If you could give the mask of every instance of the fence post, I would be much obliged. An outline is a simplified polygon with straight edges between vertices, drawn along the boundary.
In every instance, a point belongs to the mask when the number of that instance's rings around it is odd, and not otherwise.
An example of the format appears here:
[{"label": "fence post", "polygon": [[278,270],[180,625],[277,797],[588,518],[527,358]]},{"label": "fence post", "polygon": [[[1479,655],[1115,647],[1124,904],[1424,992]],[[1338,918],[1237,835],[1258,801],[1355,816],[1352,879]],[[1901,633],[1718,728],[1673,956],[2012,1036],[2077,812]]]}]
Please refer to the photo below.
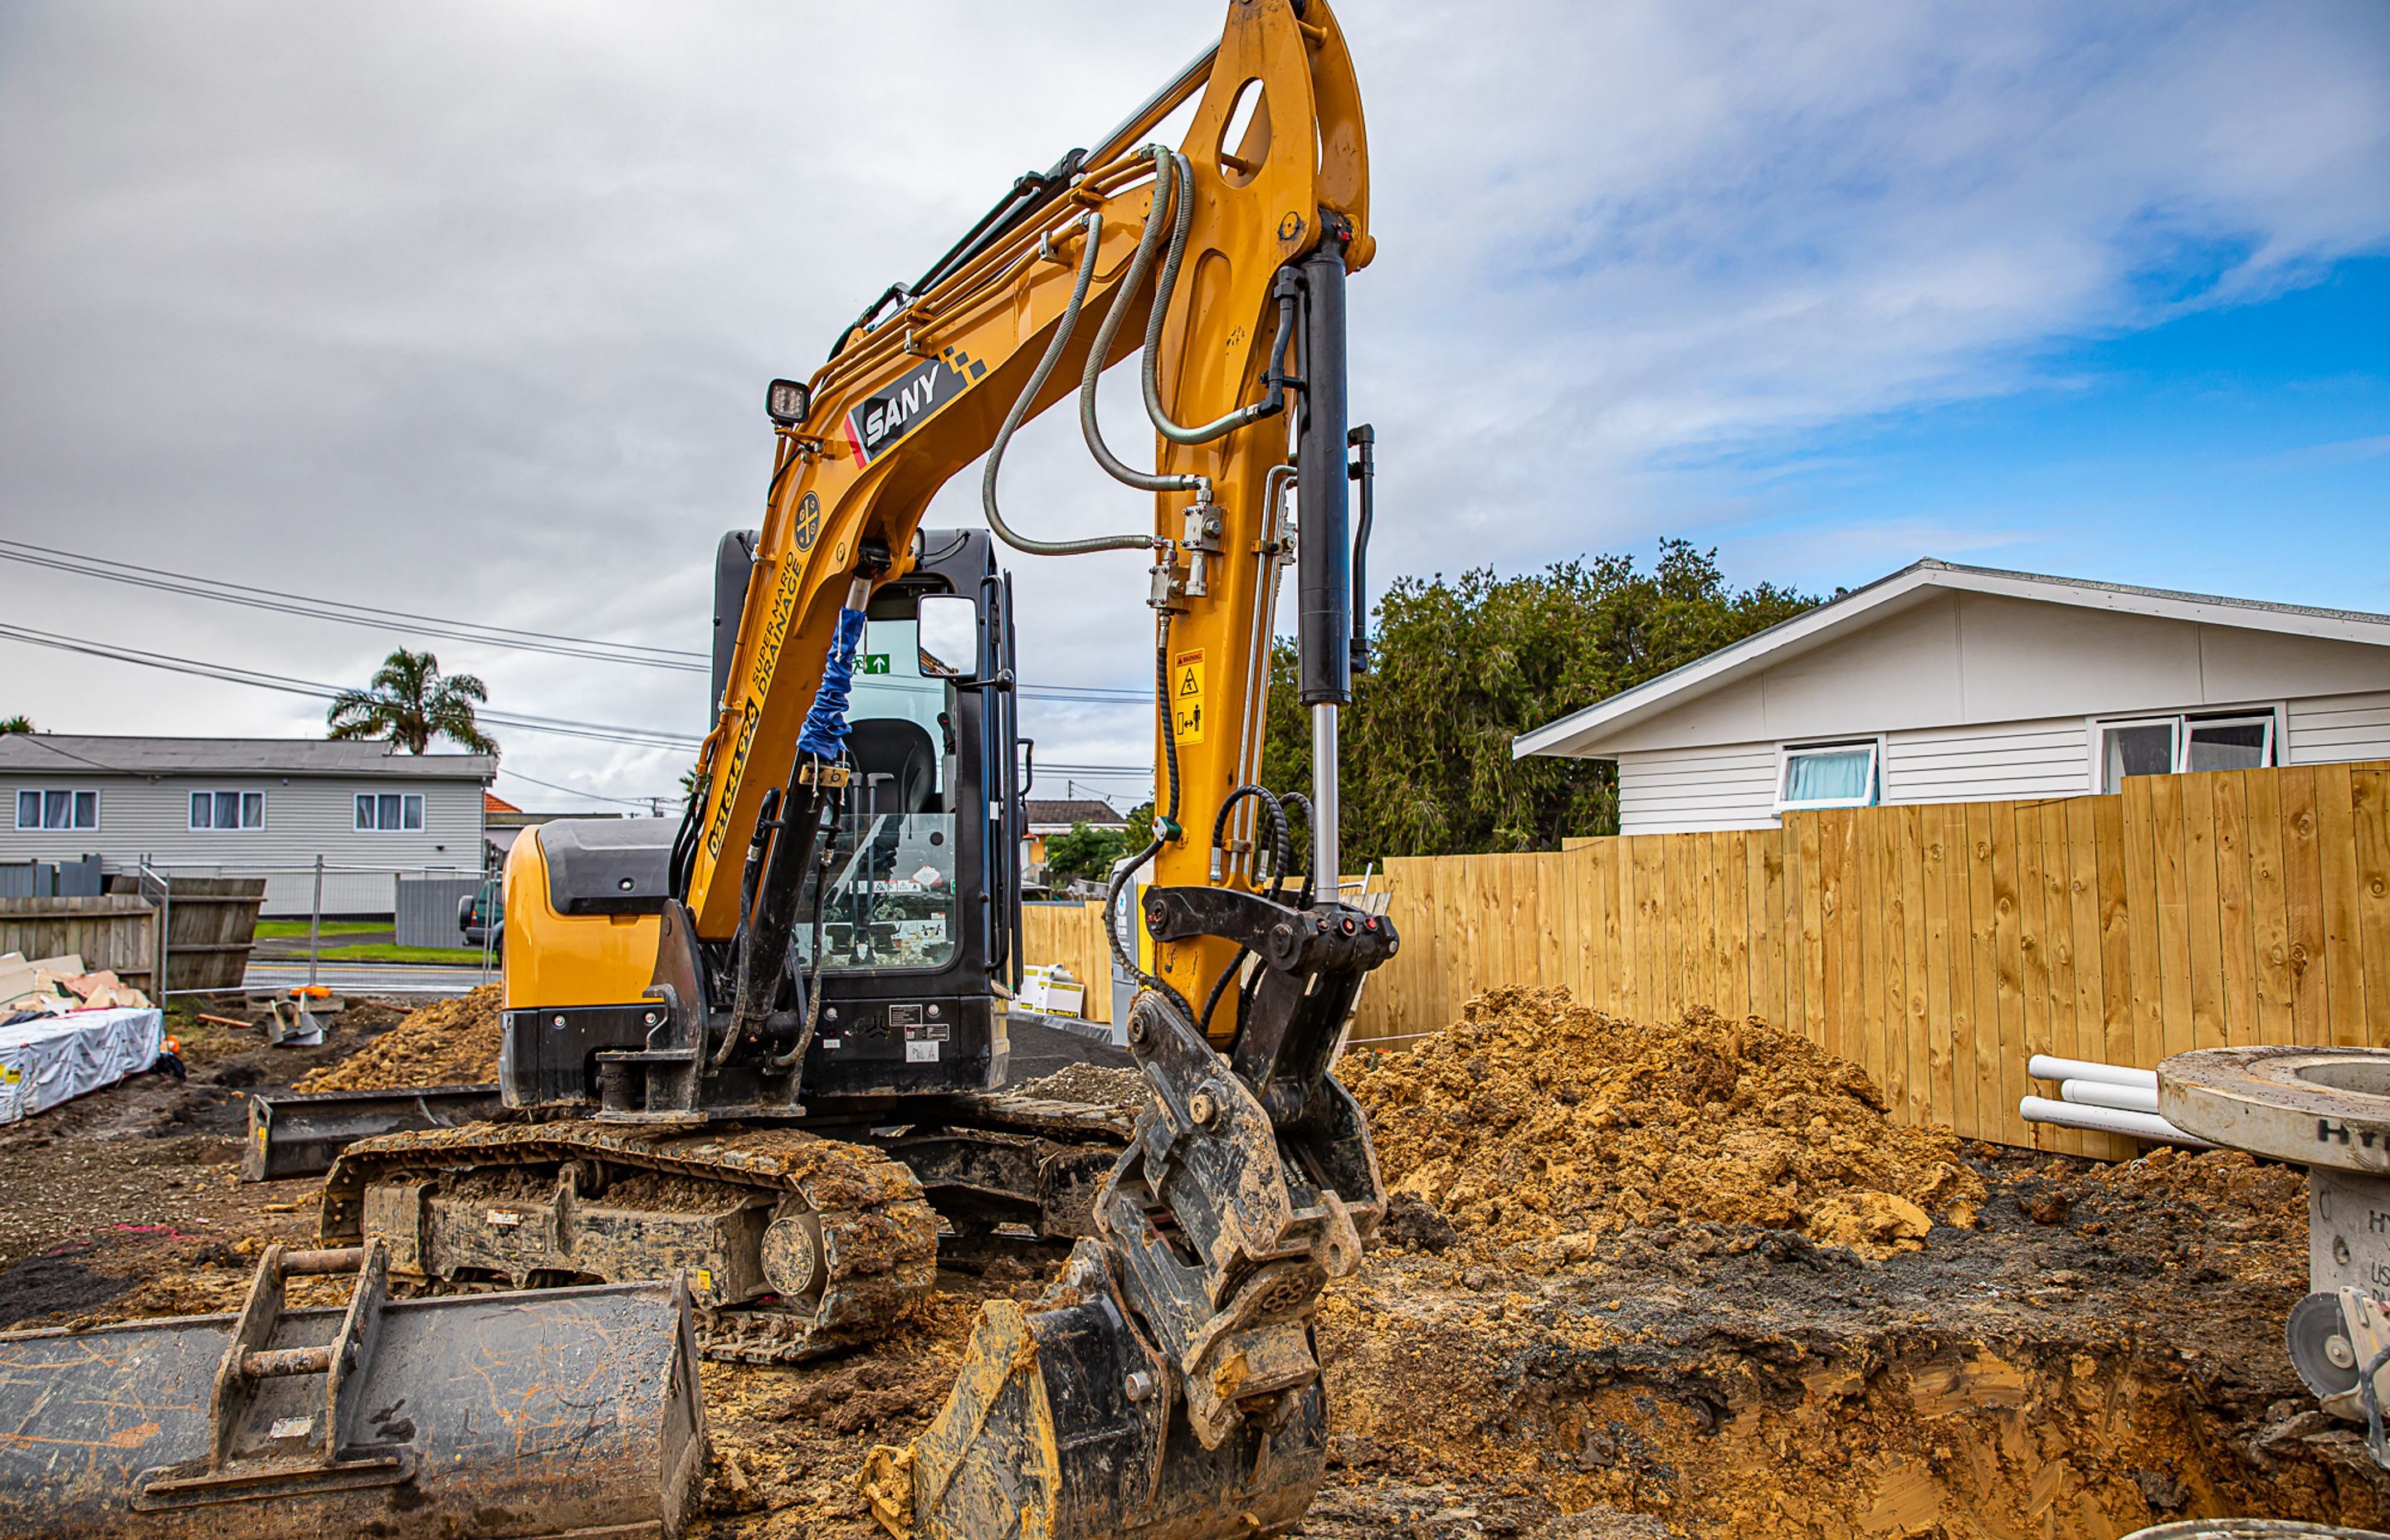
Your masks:
[{"label": "fence post", "polygon": [[307,985],[311,992],[316,986],[324,876],[324,857],[320,853],[315,855],[314,863],[314,879],[309,943],[309,969]]}]

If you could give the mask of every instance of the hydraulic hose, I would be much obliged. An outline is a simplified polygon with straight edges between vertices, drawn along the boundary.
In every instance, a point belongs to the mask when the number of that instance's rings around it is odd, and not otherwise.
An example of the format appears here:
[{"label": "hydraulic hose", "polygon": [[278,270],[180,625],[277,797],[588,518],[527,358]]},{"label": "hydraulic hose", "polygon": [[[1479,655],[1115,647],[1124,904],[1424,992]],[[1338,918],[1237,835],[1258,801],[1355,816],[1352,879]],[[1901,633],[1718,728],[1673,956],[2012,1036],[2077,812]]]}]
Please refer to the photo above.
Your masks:
[{"label": "hydraulic hose", "polygon": [[[1156,146],[1150,151],[1155,162],[1156,181],[1147,220],[1130,264],[1099,327],[1084,369],[1079,399],[1079,414],[1084,438],[1094,458],[1111,477],[1134,488],[1158,493],[1194,491],[1204,499],[1205,478],[1190,474],[1167,474],[1140,471],[1119,459],[1105,443],[1098,417],[1097,390],[1112,341],[1161,243],[1164,212],[1173,192],[1173,156],[1167,148]],[[1153,367],[1153,340],[1159,328],[1150,320],[1144,370],[1149,380],[1149,401]],[[1158,319],[1170,295],[1166,284],[1156,292],[1154,314]],[[1189,200],[1179,199],[1182,209]]]},{"label": "hydraulic hose", "polygon": [[1090,211],[1081,225],[1085,248],[1074,285],[1052,339],[1024,389],[1016,397],[989,449],[983,479],[983,507],[991,530],[1009,546],[1032,555],[1062,556],[1113,550],[1153,548],[1157,537],[1142,533],[1064,540],[1041,540],[1021,534],[1004,520],[996,491],[1005,449],[1070,343],[1092,280],[1099,251],[1102,222],[1100,211]]},{"label": "hydraulic hose", "polygon": [[[1193,186],[1190,165],[1185,157],[1158,147],[1155,152],[1158,177],[1154,209],[1148,218],[1157,219],[1165,190],[1176,190],[1176,207],[1172,238],[1157,285],[1140,369],[1143,392],[1148,413],[1158,434],[1184,446],[1203,443],[1283,409],[1283,393],[1275,386],[1264,399],[1239,408],[1211,423],[1194,428],[1182,427],[1172,420],[1161,404],[1158,379],[1161,335],[1184,254],[1191,222]],[[1163,176],[1165,166],[1176,174]]]},{"label": "hydraulic hose", "polygon": [[1124,944],[1115,918],[1118,896],[1138,868],[1161,851],[1166,840],[1177,834],[1181,796],[1174,723],[1168,706],[1168,662],[1171,617],[1165,610],[1159,618],[1156,649],[1156,702],[1162,713],[1162,733],[1164,753],[1166,806],[1157,814],[1154,837],[1143,850],[1123,863],[1108,885],[1104,901],[1106,935],[1115,963],[1141,985],[1167,995],[1188,1020],[1193,1020],[1195,1013],[1184,996],[1165,981],[1140,969],[1135,955]]}]

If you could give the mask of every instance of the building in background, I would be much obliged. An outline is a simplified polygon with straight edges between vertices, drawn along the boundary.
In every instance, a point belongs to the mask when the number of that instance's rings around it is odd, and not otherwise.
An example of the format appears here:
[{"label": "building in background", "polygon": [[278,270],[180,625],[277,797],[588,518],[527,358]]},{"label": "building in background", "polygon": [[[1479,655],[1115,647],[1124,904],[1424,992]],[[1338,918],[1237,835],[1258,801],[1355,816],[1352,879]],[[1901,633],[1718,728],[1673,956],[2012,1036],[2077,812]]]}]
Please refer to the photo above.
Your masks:
[{"label": "building in background", "polygon": [[1788,811],[1885,804],[2009,800],[2116,791],[2124,776],[2390,759],[2390,616],[2314,609],[1947,564],[1930,558],[1514,739],[1514,753],[1613,760],[1617,769],[1622,834],[1770,828]]},{"label": "building in background", "polygon": [[1095,829],[1126,830],[1126,817],[1099,799],[1028,799],[1023,802],[1024,833],[1020,853],[1023,884],[1031,889],[1047,886],[1047,845],[1049,839],[1067,834],[1081,822]]},{"label": "building in background", "polygon": [[108,873],[134,871],[143,860],[182,876],[264,877],[266,916],[303,916],[311,911],[316,858],[325,863],[323,910],[330,915],[392,915],[399,873],[470,876],[484,869],[484,790],[496,773],[495,756],[446,753],[407,754],[381,741],[73,736],[0,734],[0,862],[72,862],[96,853]]}]

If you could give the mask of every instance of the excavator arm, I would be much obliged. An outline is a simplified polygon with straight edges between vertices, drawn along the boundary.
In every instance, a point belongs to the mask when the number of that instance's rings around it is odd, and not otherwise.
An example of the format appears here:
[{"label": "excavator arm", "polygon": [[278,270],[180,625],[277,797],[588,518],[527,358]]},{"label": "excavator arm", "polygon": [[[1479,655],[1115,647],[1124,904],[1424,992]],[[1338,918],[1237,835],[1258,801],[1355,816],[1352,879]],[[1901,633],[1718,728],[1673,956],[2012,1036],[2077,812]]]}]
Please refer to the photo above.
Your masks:
[{"label": "excavator arm", "polygon": [[[609,1110],[666,1116],[711,1075],[710,1108],[792,1103],[812,1028],[803,982],[784,966],[806,873],[842,798],[841,697],[872,584],[903,575],[922,513],[940,485],[983,456],[983,507],[997,537],[1031,554],[1146,553],[1153,632],[1159,808],[1143,918],[1155,944],[1125,1033],[1152,1093],[1060,1284],[1040,1310],[991,1303],[947,1407],[914,1447],[874,1451],[866,1489],[888,1528],[960,1539],[1274,1534],[1297,1521],[1322,1478],[1326,1410],[1309,1328],[1319,1289],[1356,1267],[1383,1205],[1366,1123],[1328,1067],[1361,977],[1395,949],[1391,925],[1337,900],[1335,713],[1349,697],[1352,642],[1350,486],[1368,468],[1367,433],[1345,421],[1344,279],[1370,259],[1365,137],[1354,70],[1326,0],[1233,0],[1220,42],[1092,150],[1023,181],[918,283],[891,289],[808,380],[773,384],[778,454],[725,699],[700,760],[701,788],[677,845],[654,986],[670,1020],[652,1052],[615,1054]],[[1119,534],[1058,541],[1025,533],[1003,502],[1002,459],[1020,424],[1075,393],[1089,453],[1110,476],[1150,498],[1150,515]],[[1317,773],[1308,797],[1258,785],[1268,657],[1281,570],[1297,572],[1302,703],[1311,712]],[[1097,377],[1134,356],[1154,436],[1152,470],[1128,464],[1107,444],[1094,408]],[[1176,149],[1139,141],[1198,93],[1190,128]]]},{"label": "excavator arm", "polygon": [[[1195,443],[1158,434],[1150,528],[1103,544],[1151,552],[1176,716],[1176,741],[1157,745],[1165,770],[1175,758],[1180,811],[1209,813],[1258,773],[1272,585],[1288,533],[1278,515],[1286,481],[1299,480],[1306,531],[1302,576],[1308,704],[1342,703],[1346,505],[1341,281],[1370,257],[1364,126],[1349,55],[1327,5],[1239,0],[1218,44],[1086,156],[1074,176],[1023,179],[1043,199],[1008,208],[848,337],[809,381],[775,386],[778,455],[726,692],[700,758],[704,797],[675,857],[687,944],[725,990],[726,1027],[760,1045],[771,1035],[758,993],[736,1000],[740,952],[779,956],[807,856],[799,736],[856,581],[898,575],[931,495],[1026,419],[1081,390],[1100,333],[1104,366],[1141,352],[1146,396],[1174,423],[1199,427],[1268,400],[1294,406]],[[1210,938],[1163,947],[1156,971],[1184,995],[1208,984],[1235,949]],[[1214,879],[1201,840],[1169,841],[1155,857],[1162,884],[1202,884]],[[1313,353],[1289,289],[1301,281],[1317,292],[1317,379],[1292,389],[1273,379]],[[1195,118],[1175,156],[1137,148],[1144,134],[1200,90]],[[1290,471],[1288,417],[1304,419],[1319,450]],[[1154,292],[1168,280],[1164,317],[1150,326]],[[1259,809],[1240,806],[1231,822],[1250,830]],[[1159,228],[1148,217],[1162,194],[1170,198]]]}]

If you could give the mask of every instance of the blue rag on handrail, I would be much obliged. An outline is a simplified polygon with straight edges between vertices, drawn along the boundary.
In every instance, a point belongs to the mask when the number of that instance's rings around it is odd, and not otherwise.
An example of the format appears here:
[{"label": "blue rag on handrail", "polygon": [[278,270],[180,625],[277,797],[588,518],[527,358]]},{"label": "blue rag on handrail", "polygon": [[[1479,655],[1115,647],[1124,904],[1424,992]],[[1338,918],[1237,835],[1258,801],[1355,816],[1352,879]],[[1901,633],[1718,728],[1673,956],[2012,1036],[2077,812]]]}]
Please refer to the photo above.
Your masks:
[{"label": "blue rag on handrail", "polygon": [[817,694],[805,718],[798,738],[799,751],[827,762],[842,757],[850,729],[845,717],[858,649],[864,635],[866,616],[862,610],[842,609]]}]

